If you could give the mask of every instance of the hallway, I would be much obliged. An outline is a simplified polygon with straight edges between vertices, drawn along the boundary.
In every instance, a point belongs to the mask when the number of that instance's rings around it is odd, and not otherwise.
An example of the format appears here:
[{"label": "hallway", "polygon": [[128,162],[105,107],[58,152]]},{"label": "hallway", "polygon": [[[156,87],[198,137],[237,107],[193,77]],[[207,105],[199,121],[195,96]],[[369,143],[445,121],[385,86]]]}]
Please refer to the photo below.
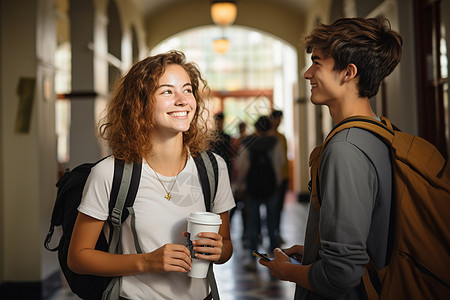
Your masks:
[{"label": "hallway", "polygon": [[[250,249],[244,248],[241,240],[242,226],[241,212],[237,210],[231,221],[231,233],[234,249],[233,257],[228,262],[223,265],[216,265],[214,269],[221,300],[282,300],[293,299],[295,284],[288,282],[282,282],[272,277],[267,269],[257,263],[257,272],[247,272],[244,267],[250,257]],[[286,247],[295,244],[302,244],[304,237],[304,231],[306,223],[308,204],[304,203],[299,203],[293,193],[289,192],[286,196],[281,228]],[[52,296],[49,300],[75,300],[79,298],[71,293],[69,289],[61,289]],[[267,252],[266,248],[269,244],[268,238],[264,237],[262,245],[259,250],[263,252]],[[266,236],[265,229],[263,226],[263,235]]]}]

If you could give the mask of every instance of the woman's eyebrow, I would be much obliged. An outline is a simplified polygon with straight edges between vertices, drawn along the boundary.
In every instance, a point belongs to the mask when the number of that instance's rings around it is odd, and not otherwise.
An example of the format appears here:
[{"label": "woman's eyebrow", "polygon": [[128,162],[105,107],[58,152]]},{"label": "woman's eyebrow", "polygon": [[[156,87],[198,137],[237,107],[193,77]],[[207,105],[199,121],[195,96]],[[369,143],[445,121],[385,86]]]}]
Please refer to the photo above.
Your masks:
[{"label": "woman's eyebrow", "polygon": [[[174,85],[170,84],[162,84],[158,86],[158,89],[162,87],[167,87],[174,88]],[[188,83],[183,84],[183,87],[188,86],[192,86],[192,84],[188,82]]]}]

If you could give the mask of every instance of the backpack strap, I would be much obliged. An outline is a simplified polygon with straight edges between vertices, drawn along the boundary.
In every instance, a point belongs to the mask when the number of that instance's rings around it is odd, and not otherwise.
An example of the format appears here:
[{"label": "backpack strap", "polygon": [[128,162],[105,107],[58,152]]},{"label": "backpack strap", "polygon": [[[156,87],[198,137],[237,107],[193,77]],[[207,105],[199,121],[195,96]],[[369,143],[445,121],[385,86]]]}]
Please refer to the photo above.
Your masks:
[{"label": "backpack strap", "polygon": [[[136,251],[138,254],[142,253],[141,247],[140,247],[135,226],[135,212],[133,207],[134,203],[137,193],[139,187],[142,170],[142,163],[133,163],[133,168],[131,176],[131,180],[128,191],[126,197],[124,206],[122,210],[121,222],[124,222],[129,215],[131,219],[131,229],[135,245]],[[122,165],[124,166],[128,165],[122,161],[116,159],[118,171],[119,171],[123,168]],[[110,216],[114,208],[113,205],[115,200],[110,201]]]},{"label": "backpack strap", "polygon": [[209,151],[204,151],[193,157],[195,163],[198,171],[202,188],[205,203],[206,211],[210,212],[214,205],[214,201],[217,190],[218,182],[218,166],[217,161],[213,153]]},{"label": "backpack strap", "polygon": [[317,195],[314,205],[316,206],[321,204],[320,193],[318,186],[320,158],[326,146],[333,137],[336,134],[342,130],[355,127],[366,130],[373,133],[387,145],[390,147],[393,144],[395,136],[395,131],[399,131],[387,118],[381,117],[381,122],[372,118],[363,116],[356,116],[345,119],[336,125],[327,136],[322,145],[315,148],[310,156],[309,162],[311,169],[311,179],[315,179],[315,187],[313,184],[314,191]]},{"label": "backpack strap", "polygon": [[[370,272],[368,268],[368,266],[365,267],[365,272],[362,277],[362,284],[361,284],[357,287],[362,289],[358,292],[362,294],[360,296],[365,298],[369,300],[378,300],[379,298],[379,294],[380,292],[376,290],[371,280]],[[369,264],[372,262],[370,260]]]},{"label": "backpack strap", "polygon": [[[122,160],[115,158],[114,175],[110,197],[109,208],[109,214],[112,215],[117,200],[119,195],[119,192],[121,185],[126,183],[122,182],[123,178],[127,181],[129,180],[128,187],[124,189],[121,197],[123,197],[124,203],[121,210],[125,207],[131,207],[133,206],[140,182],[140,178],[142,170],[142,163],[126,163]],[[124,210],[121,215],[121,222],[125,221],[128,216],[129,211]],[[124,173],[126,169],[124,168],[128,168],[126,172],[130,179],[125,179]]]},{"label": "backpack strap", "polygon": [[[142,163],[125,163],[123,160],[115,159],[114,166],[114,174],[109,205],[109,218],[108,223],[110,227],[109,253],[122,253],[122,249],[120,241],[122,227],[122,223],[130,213],[132,219],[131,221],[136,250],[139,254],[141,252],[134,226],[135,222],[134,217],[134,211],[132,207],[134,203],[139,186],[142,167]],[[114,277],[109,284],[102,295],[102,299],[118,299],[120,292],[120,277]]]},{"label": "backpack strap", "polygon": [[[202,188],[205,203],[206,211],[210,212],[214,204],[214,199],[217,191],[218,181],[218,166],[217,161],[213,153],[209,151],[203,151],[193,158],[195,163],[198,171]],[[213,265],[211,262],[207,273],[207,279],[211,289],[212,298],[215,300],[220,300],[217,285],[214,274],[213,269]]]},{"label": "backpack strap", "polygon": [[355,127],[367,130],[376,134],[389,145],[393,144],[394,136],[394,127],[387,118],[381,117],[382,122],[376,120],[372,118],[363,116],[354,116],[356,117],[351,117],[344,120],[334,127],[325,140],[322,147],[323,149],[328,142],[329,142],[334,135],[342,130],[349,128]]},{"label": "backpack strap", "polygon": [[112,236],[109,242],[110,245],[109,250],[110,253],[121,253],[120,244],[121,224],[128,216],[128,210],[124,210],[124,208],[133,206],[139,185],[141,170],[141,164],[126,163],[120,159],[115,159],[114,175],[109,204],[109,219],[111,227]]},{"label": "backpack strap", "polygon": [[214,300],[220,300],[218,289],[214,274],[213,269],[213,263],[210,263],[207,274],[207,279],[209,284],[211,288],[211,292],[212,298]]}]

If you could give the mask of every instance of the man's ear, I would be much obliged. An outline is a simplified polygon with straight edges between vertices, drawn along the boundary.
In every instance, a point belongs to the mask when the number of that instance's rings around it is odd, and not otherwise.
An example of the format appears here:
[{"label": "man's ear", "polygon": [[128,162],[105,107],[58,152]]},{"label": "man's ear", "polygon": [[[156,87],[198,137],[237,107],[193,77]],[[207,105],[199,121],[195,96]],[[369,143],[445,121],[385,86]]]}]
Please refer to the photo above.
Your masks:
[{"label": "man's ear", "polygon": [[347,65],[346,69],[344,70],[345,72],[344,77],[344,81],[347,81],[355,78],[357,75],[358,70],[355,64],[351,63],[352,64]]}]

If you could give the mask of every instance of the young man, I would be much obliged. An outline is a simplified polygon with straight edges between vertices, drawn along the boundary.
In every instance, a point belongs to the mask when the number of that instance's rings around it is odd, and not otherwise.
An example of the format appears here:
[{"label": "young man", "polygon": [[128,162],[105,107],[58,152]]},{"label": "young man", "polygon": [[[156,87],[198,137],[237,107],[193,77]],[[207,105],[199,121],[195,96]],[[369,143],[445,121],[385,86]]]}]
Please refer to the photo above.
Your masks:
[{"label": "young man", "polygon": [[[369,254],[378,269],[385,265],[389,255],[388,242],[392,173],[388,147],[370,132],[356,128],[350,128],[342,131],[335,135],[325,149],[320,160],[318,190],[321,202],[320,211],[314,206],[318,203],[311,203],[306,231],[304,247],[297,245],[285,250],[275,249],[275,259],[270,262],[259,262],[267,267],[275,277],[297,283],[295,299],[365,299],[365,291],[361,278],[365,271],[364,267],[369,261]],[[306,48],[308,53],[312,53],[312,65],[303,75],[311,83],[311,102],[317,105],[326,105],[335,124],[353,116],[365,116],[379,119],[371,108],[369,99],[376,94],[382,80],[389,75],[400,61],[402,40],[399,34],[391,29],[388,19],[345,18],[336,21],[330,25],[321,25],[306,37]],[[287,255],[302,259],[303,266],[291,264]]]}]

